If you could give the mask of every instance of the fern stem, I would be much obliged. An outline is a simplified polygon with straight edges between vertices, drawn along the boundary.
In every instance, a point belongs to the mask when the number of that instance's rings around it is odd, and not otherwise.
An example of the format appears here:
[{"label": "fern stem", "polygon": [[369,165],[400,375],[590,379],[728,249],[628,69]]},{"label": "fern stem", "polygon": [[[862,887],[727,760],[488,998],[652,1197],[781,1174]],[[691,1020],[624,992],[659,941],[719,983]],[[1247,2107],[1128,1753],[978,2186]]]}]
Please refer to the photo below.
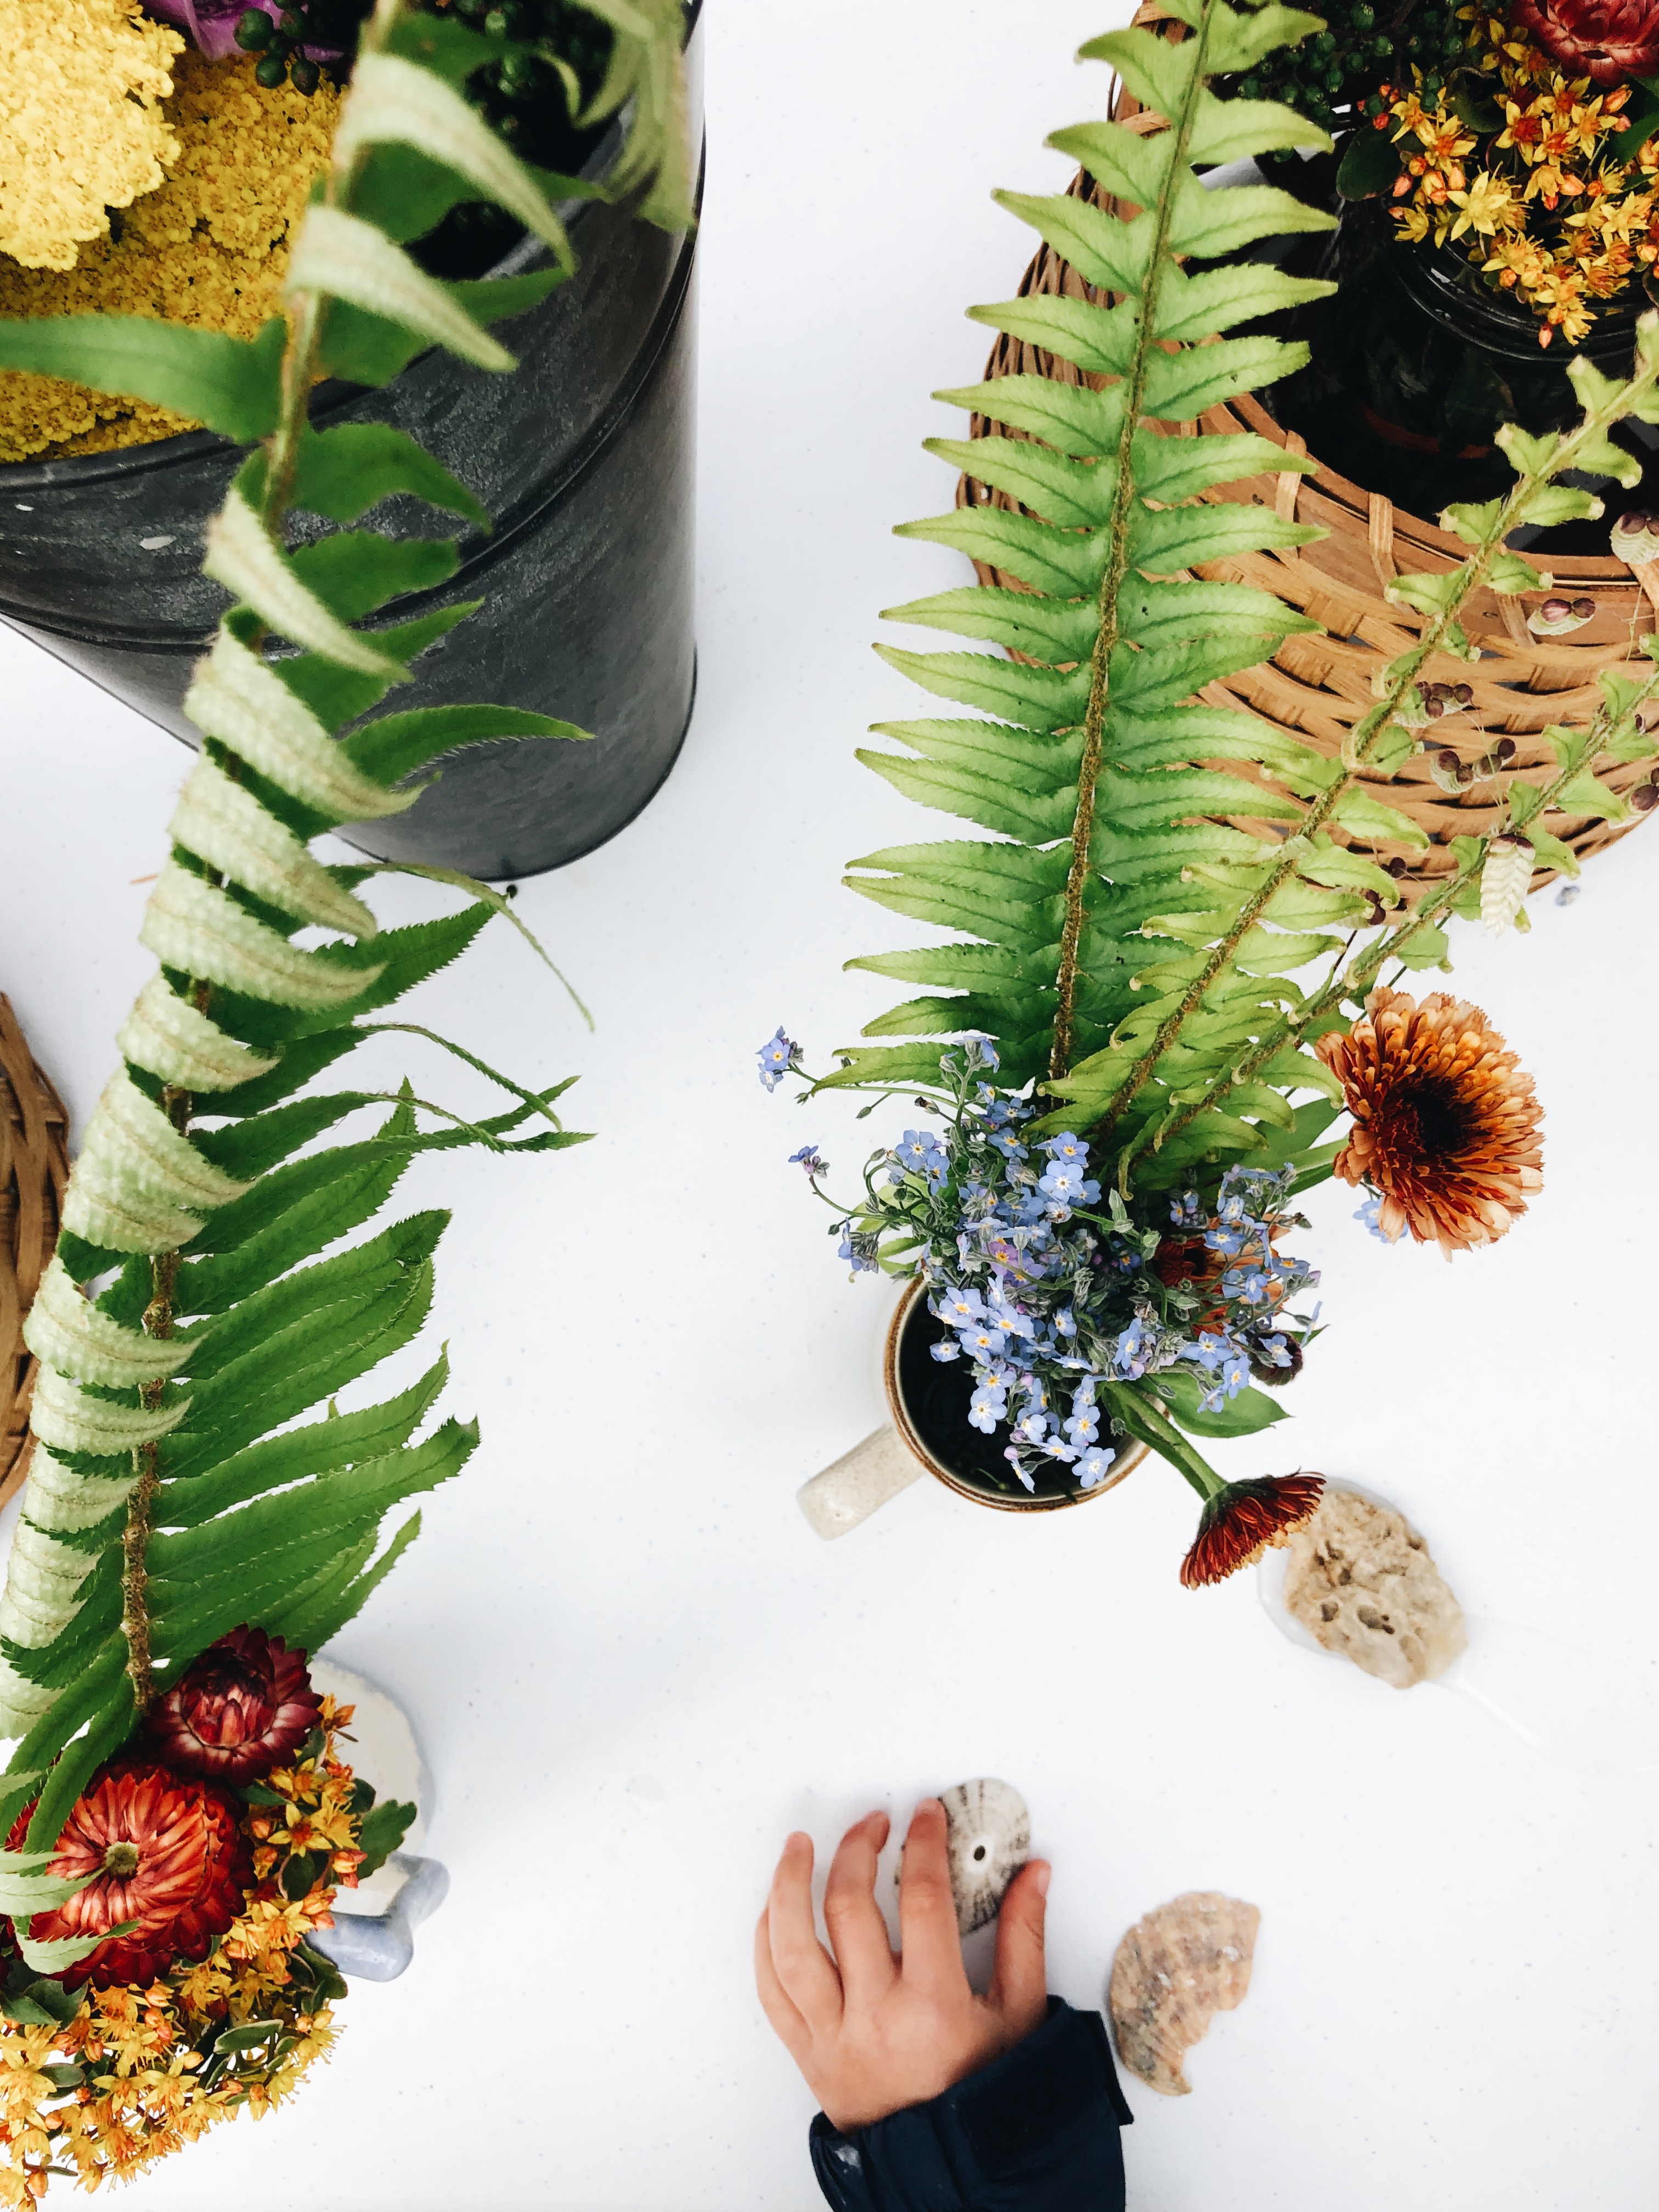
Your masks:
[{"label": "fern stem", "polygon": [[[152,1530],[152,1506],[160,1485],[159,1446],[154,1442],[140,1446],[134,1455],[138,1478],[128,1496],[123,1538],[122,1630],[128,1653],[126,1666],[135,1710],[142,1717],[155,1700],[150,1616],[148,1606],[148,1544]],[[174,1250],[155,1255],[151,1262],[152,1297],[142,1318],[147,1334],[166,1339],[173,1334],[179,1254]],[[169,1117],[183,1134],[187,1127],[191,1103],[189,1095],[170,1088],[164,1096]],[[141,1402],[152,1408],[160,1403],[165,1383],[158,1381],[140,1387]]]},{"label": "fern stem", "polygon": [[147,1547],[152,1530],[151,1508],[160,1483],[156,1445],[150,1443],[136,1452],[139,1477],[129,1495],[123,1543],[124,1559],[122,1632],[129,1650],[126,1665],[135,1711],[142,1717],[155,1702],[155,1690],[152,1663],[151,1627],[147,1600],[148,1580]]},{"label": "fern stem", "polygon": [[[1300,1045],[1310,1029],[1347,1000],[1360,1002],[1386,963],[1423,932],[1450,916],[1462,894],[1480,877],[1492,839],[1482,837],[1478,853],[1431,898],[1425,898],[1408,917],[1374,942],[1328,981],[1294,1020],[1285,1019],[1249,1057],[1159,1129],[1154,1148],[1225,1097],[1235,1087],[1251,1081],[1284,1048]],[[1583,763],[1562,769],[1544,789],[1532,818],[1542,819],[1569,782],[1583,771]],[[1641,705],[1659,692],[1659,667],[1632,704]],[[1597,715],[1597,725],[1612,721],[1611,712],[1604,707]],[[1593,761],[1601,749],[1593,744],[1586,751],[1585,762]]]},{"label": "fern stem", "polygon": [[[281,367],[280,410],[276,426],[266,443],[268,457],[260,516],[265,531],[281,545],[281,525],[291,502],[301,443],[308,423],[308,397],[319,373],[324,302],[320,295],[308,292],[286,310],[289,334]],[[360,51],[379,51],[403,9],[406,0],[381,0],[362,29]],[[344,162],[333,156],[323,175],[322,198],[328,206],[343,204],[363,155],[358,153]]]},{"label": "fern stem", "polygon": [[[1298,829],[1210,954],[1200,972],[1131,1068],[1116,1093],[1128,1106],[1223,971],[1280,887],[1297,872],[1309,840],[1332,817],[1343,796],[1356,784],[1376,743],[1433,654],[1441,650],[1465,603],[1484,583],[1492,560],[1522,520],[1527,501],[1538,483],[1572,468],[1578,451],[1625,416],[1655,381],[1656,370],[1645,367],[1601,409],[1588,412],[1578,428],[1556,447],[1547,472],[1521,475],[1482,539],[1456,571],[1457,585],[1447,605],[1425,619],[1417,645],[1395,662],[1393,678],[1381,699],[1355,726],[1345,751],[1345,770],[1309,809]],[[1147,1124],[1120,1154],[1119,1187],[1127,1190],[1129,1168],[1136,1158],[1192,1117],[1184,1113],[1180,1122]],[[1115,1116],[1095,1125],[1109,1132]]]},{"label": "fern stem", "polygon": [[1178,179],[1185,169],[1193,124],[1204,86],[1203,58],[1210,19],[1210,0],[1206,0],[1193,36],[1194,65],[1179,117],[1171,120],[1172,152],[1155,208],[1152,233],[1119,436],[1110,533],[1110,550],[1099,590],[1100,617],[1092,655],[1090,693],[1086,711],[1055,989],[1055,1004],[1048,1072],[1051,1079],[1068,1072],[1074,1042],[1080,944],[1091,876],[1090,850],[1103,749],[1109,657],[1119,638],[1118,600],[1127,568],[1129,528],[1134,500],[1133,441],[1139,421],[1157,320],[1157,308]]}]

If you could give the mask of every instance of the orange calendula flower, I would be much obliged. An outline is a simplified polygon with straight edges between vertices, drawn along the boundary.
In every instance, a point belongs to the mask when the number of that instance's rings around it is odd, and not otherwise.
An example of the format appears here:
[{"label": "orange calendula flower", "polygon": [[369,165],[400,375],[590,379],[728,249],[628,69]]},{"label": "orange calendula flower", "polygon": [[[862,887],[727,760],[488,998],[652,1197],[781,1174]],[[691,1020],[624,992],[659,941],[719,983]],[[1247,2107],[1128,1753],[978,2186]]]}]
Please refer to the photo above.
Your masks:
[{"label": "orange calendula flower", "polygon": [[1322,1038],[1316,1049],[1340,1080],[1353,1131],[1334,1166],[1350,1183],[1367,1185],[1380,1196],[1376,1227],[1391,1242],[1408,1230],[1417,1242],[1437,1241],[1447,1255],[1493,1241],[1505,1233],[1541,1185],[1540,1111],[1532,1083],[1479,1007],[1438,992],[1419,1003],[1405,994],[1378,988],[1347,1036]]},{"label": "orange calendula flower", "polygon": [[1298,1473],[1289,1476],[1257,1478],[1229,1484],[1204,1504],[1198,1535],[1182,1563],[1181,1582],[1190,1589],[1213,1584],[1256,1561],[1268,1547],[1283,1544],[1291,1532],[1310,1517],[1316,1509],[1325,1485],[1322,1476]]}]

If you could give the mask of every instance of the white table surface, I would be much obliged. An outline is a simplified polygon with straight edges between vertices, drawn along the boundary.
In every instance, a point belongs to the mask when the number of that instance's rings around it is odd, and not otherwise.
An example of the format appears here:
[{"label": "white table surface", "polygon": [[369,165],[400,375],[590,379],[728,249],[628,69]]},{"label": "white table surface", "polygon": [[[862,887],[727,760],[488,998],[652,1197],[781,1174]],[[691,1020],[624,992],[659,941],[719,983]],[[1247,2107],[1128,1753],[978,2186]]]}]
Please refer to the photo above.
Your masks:
[{"label": "white table surface", "polygon": [[[983,1772],[1018,1783],[1052,1859],[1051,1985],[1092,2005],[1126,1926],[1183,1888],[1220,1887],[1262,1908],[1254,1986],[1189,2059],[1192,2099],[1166,2102],[1133,2081],[1126,2156],[1137,2212],[1462,2212],[1474,2205],[1650,2212],[1659,2185],[1653,1917],[1659,1784],[1550,1761],[1440,1690],[1396,1693],[1276,1636],[1249,1577],[1191,1595],[1176,1579],[1195,1506],[1173,1473],[1151,1466],[1087,1510],[1013,1520],[922,1484],[832,1547],[796,1511],[794,1486],[875,1425],[867,1358],[879,1291],[838,1267],[788,1152],[810,1136],[842,1167],[902,1124],[765,1097],[752,1054],[781,1018],[820,1063],[894,994],[840,963],[905,939],[905,925],[838,888],[841,864],[888,842],[943,834],[852,758],[869,720],[919,709],[869,652],[877,609],[960,579],[953,556],[891,538],[889,524],[948,506],[952,480],[918,441],[960,425],[926,395],[980,374],[988,337],[961,310],[1012,292],[1029,244],[988,191],[1064,184],[1044,132],[1104,109],[1105,71],[1070,61],[1104,10],[1066,1],[908,0],[793,17],[757,0],[722,0],[709,29],[710,173],[703,247],[701,693],[683,763],[645,816],[602,852],[524,888],[522,910],[578,979],[599,1022],[590,1038],[507,928],[421,994],[420,1014],[527,1078],[581,1071],[576,1115],[599,1141],[551,1159],[418,1163],[403,1198],[454,1205],[429,1341],[451,1340],[450,1409],[482,1415],[485,1442],[463,1477],[427,1504],[426,1536],[337,1650],[407,1704],[439,1784],[430,1839],[455,1885],[401,1982],[353,1989],[337,2055],[278,2117],[223,2128],[122,2200],[170,2210],[310,2203],[333,2211],[805,2211],[817,2201],[803,2144],[811,2105],[751,1994],[750,1936],[779,1841],[797,1823],[828,1846],[852,1816]],[[1387,1492],[1417,1518],[1466,1606],[1601,1656],[1600,1725],[1652,1715],[1654,1485],[1654,831],[1594,863],[1576,905],[1538,902],[1531,939],[1458,937],[1456,977],[1519,1048],[1548,1106],[1547,1190],[1505,1243],[1455,1263],[1366,1237],[1345,1187],[1311,1201],[1328,1327],[1272,1441],[1218,1448],[1230,1474],[1310,1466]],[[112,1064],[112,1034],[149,964],[133,938],[185,757],[172,740],[10,634],[0,632],[7,834],[0,978],[79,1121]],[[419,1086],[471,1097],[446,1066],[419,1065]]]}]

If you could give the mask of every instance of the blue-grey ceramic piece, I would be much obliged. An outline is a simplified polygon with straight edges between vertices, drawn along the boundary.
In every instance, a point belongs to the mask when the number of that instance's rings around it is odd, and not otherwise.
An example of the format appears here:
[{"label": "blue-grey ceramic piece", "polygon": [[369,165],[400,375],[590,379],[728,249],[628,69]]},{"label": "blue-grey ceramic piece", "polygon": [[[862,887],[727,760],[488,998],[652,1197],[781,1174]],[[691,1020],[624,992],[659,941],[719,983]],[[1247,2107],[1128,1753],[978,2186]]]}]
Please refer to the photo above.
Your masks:
[{"label": "blue-grey ceramic piece", "polygon": [[[593,732],[593,742],[505,741],[451,756],[440,779],[407,815],[346,833],[366,852],[501,878],[531,874],[574,860],[614,835],[647,804],[672,768],[688,726],[695,687],[692,584],[696,237],[672,238],[617,208],[582,201],[565,210],[580,267],[538,307],[497,327],[521,365],[507,377],[479,371],[434,349],[380,391],[324,386],[312,404],[319,426],[386,420],[413,434],[476,492],[494,518],[494,532],[462,531],[460,574],[442,590],[405,597],[375,618],[387,623],[481,595],[487,604],[425,656],[388,703],[396,709],[490,701],[550,714]],[[240,458],[229,442],[204,431],[109,453],[0,466],[0,617],[186,742],[197,741],[180,709],[194,660],[210,640],[225,595],[199,574],[204,533]],[[453,522],[410,500],[392,500],[374,520],[414,534],[448,535]],[[690,89],[700,131],[701,4],[688,8]],[[527,239],[496,273],[517,273],[545,262],[545,248]],[[602,171],[617,150],[611,133],[588,166]]]},{"label": "blue-grey ceramic piece", "polygon": [[414,1951],[414,1929],[441,1906],[450,1887],[447,1869],[437,1860],[395,1853],[387,1863],[407,1877],[390,1906],[378,1916],[337,1912],[332,1928],[318,1930],[308,1938],[313,1946],[330,1958],[348,1979],[357,1978],[382,1983],[398,1978],[411,1962]]}]

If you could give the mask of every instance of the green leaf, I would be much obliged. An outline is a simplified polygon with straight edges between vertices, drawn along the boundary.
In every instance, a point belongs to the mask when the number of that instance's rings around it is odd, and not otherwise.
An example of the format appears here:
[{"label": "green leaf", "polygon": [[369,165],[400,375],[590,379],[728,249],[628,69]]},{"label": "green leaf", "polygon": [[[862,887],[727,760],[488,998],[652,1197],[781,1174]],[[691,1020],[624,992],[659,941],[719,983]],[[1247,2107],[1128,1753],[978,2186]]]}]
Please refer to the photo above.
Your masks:
[{"label": "green leaf", "polygon": [[321,1316],[305,1316],[276,1337],[264,1353],[252,1352],[193,1392],[189,1427],[168,1437],[164,1463],[175,1475],[198,1472],[332,1395],[411,1340],[426,1320],[432,1293],[432,1269],[428,1261],[402,1273],[402,1278],[343,1301]]},{"label": "green leaf", "polygon": [[1542,827],[1540,822],[1532,821],[1518,826],[1518,833],[1531,847],[1540,867],[1555,870],[1571,878],[1576,878],[1580,873],[1580,864],[1572,848]]},{"label": "green leaf", "polygon": [[199,1474],[185,1478],[167,1477],[155,1514],[156,1525],[167,1529],[188,1528],[274,1490],[387,1455],[406,1443],[432,1406],[448,1375],[447,1357],[441,1357],[415,1385],[384,1404],[344,1414],[332,1412],[328,1419],[260,1440]]},{"label": "green leaf", "polygon": [[[24,1843],[30,1850],[53,1850],[74,1803],[97,1767],[126,1739],[135,1718],[130,1686],[125,1686],[93,1713],[88,1729],[63,1747],[46,1780],[31,1819]],[[26,1948],[22,1954],[37,1972],[61,1972],[62,1966],[31,1959]],[[59,1721],[56,1707],[46,1721]]]},{"label": "green leaf", "polygon": [[276,1617],[277,1629],[291,1644],[314,1650],[328,1644],[362,1609],[421,1531],[422,1517],[418,1511],[404,1522],[373,1565],[365,1565],[372,1545],[348,1559],[341,1571],[320,1578],[314,1590],[284,1601],[284,1609]]},{"label": "green leaf", "polygon": [[196,325],[176,324],[151,318],[98,314],[0,320],[0,368],[58,378],[93,389],[158,405],[197,421],[240,444],[265,437],[276,425],[280,400],[280,368],[287,328],[280,316],[267,321],[255,340],[243,340]]},{"label": "green leaf", "polygon": [[[343,301],[331,300],[327,304],[322,350],[324,365],[331,374],[357,384],[376,388],[392,381],[413,359],[430,349],[431,340]],[[551,267],[514,277],[443,283],[440,288],[476,319],[487,323],[526,313],[564,281],[564,270]]]},{"label": "green leaf", "polygon": [[435,587],[451,580],[459,566],[459,551],[454,540],[391,539],[373,532],[339,532],[296,549],[289,558],[295,573],[343,622],[354,623],[397,597]]},{"label": "green leaf", "polygon": [[1449,959],[1449,941],[1444,930],[1434,925],[1425,925],[1397,949],[1397,957],[1407,969],[1417,970],[1442,966]]},{"label": "green leaf", "polygon": [[40,1975],[60,1974],[86,1958],[110,1938],[132,1933],[140,1923],[131,1920],[88,1937],[34,1942],[21,1927],[13,1930],[19,1951],[27,1966]]},{"label": "green leaf", "polygon": [[1376,198],[1389,191],[1401,168],[1402,151],[1391,131],[1360,127],[1352,131],[1337,172],[1336,185],[1339,194],[1348,201]]},{"label": "green leaf", "polygon": [[1181,1426],[1191,1433],[1214,1439],[1256,1434],[1286,1418],[1285,1410],[1264,1391],[1248,1386],[1217,1411],[1205,1412],[1200,1405],[1206,1389],[1199,1375],[1189,1369],[1178,1367],[1161,1371],[1156,1378],[1155,1389]]},{"label": "green leaf", "polygon": [[586,740],[592,734],[568,723],[524,709],[485,705],[419,708],[383,717],[349,732],[341,739],[342,749],[356,766],[390,786],[445,753],[476,744],[513,738],[537,738]]},{"label": "green leaf", "polygon": [[263,2048],[283,2032],[281,2023],[273,2020],[252,2020],[234,2027],[225,2027],[216,2034],[213,2043],[214,2055],[242,2052]]},{"label": "green leaf", "polygon": [[375,1805],[364,1820],[360,1829],[359,1845],[366,1856],[358,1870],[360,1881],[376,1871],[398,1850],[416,1816],[417,1808],[412,1803],[387,1801]]},{"label": "green leaf", "polygon": [[[488,511],[465,486],[410,435],[388,423],[362,422],[318,431],[307,428],[300,442],[290,504],[341,524],[351,524],[389,496],[400,494],[414,496],[441,510],[461,515],[487,532],[491,526]],[[244,493],[251,504],[259,505],[264,494],[265,456],[262,451],[252,456],[244,471]]]},{"label": "green leaf", "polygon": [[[46,1977],[27,1982],[23,1989],[0,2000],[0,2012],[23,2025],[46,2025],[67,2026],[80,2010],[81,1992],[66,1989],[62,1983]],[[75,2073],[77,2081],[53,2085],[65,2087],[77,2086],[82,2070],[77,2067],[60,2070]]]},{"label": "green leaf", "polygon": [[1619,793],[1586,770],[1576,775],[1561,786],[1553,805],[1563,814],[1601,818],[1616,823],[1629,819],[1632,810]]},{"label": "green leaf", "polygon": [[[271,662],[275,672],[331,732],[369,710],[383,697],[390,684],[389,679],[362,674],[309,653],[285,656]],[[483,600],[465,601],[374,632],[377,641],[392,657],[407,665],[483,605]]]}]

